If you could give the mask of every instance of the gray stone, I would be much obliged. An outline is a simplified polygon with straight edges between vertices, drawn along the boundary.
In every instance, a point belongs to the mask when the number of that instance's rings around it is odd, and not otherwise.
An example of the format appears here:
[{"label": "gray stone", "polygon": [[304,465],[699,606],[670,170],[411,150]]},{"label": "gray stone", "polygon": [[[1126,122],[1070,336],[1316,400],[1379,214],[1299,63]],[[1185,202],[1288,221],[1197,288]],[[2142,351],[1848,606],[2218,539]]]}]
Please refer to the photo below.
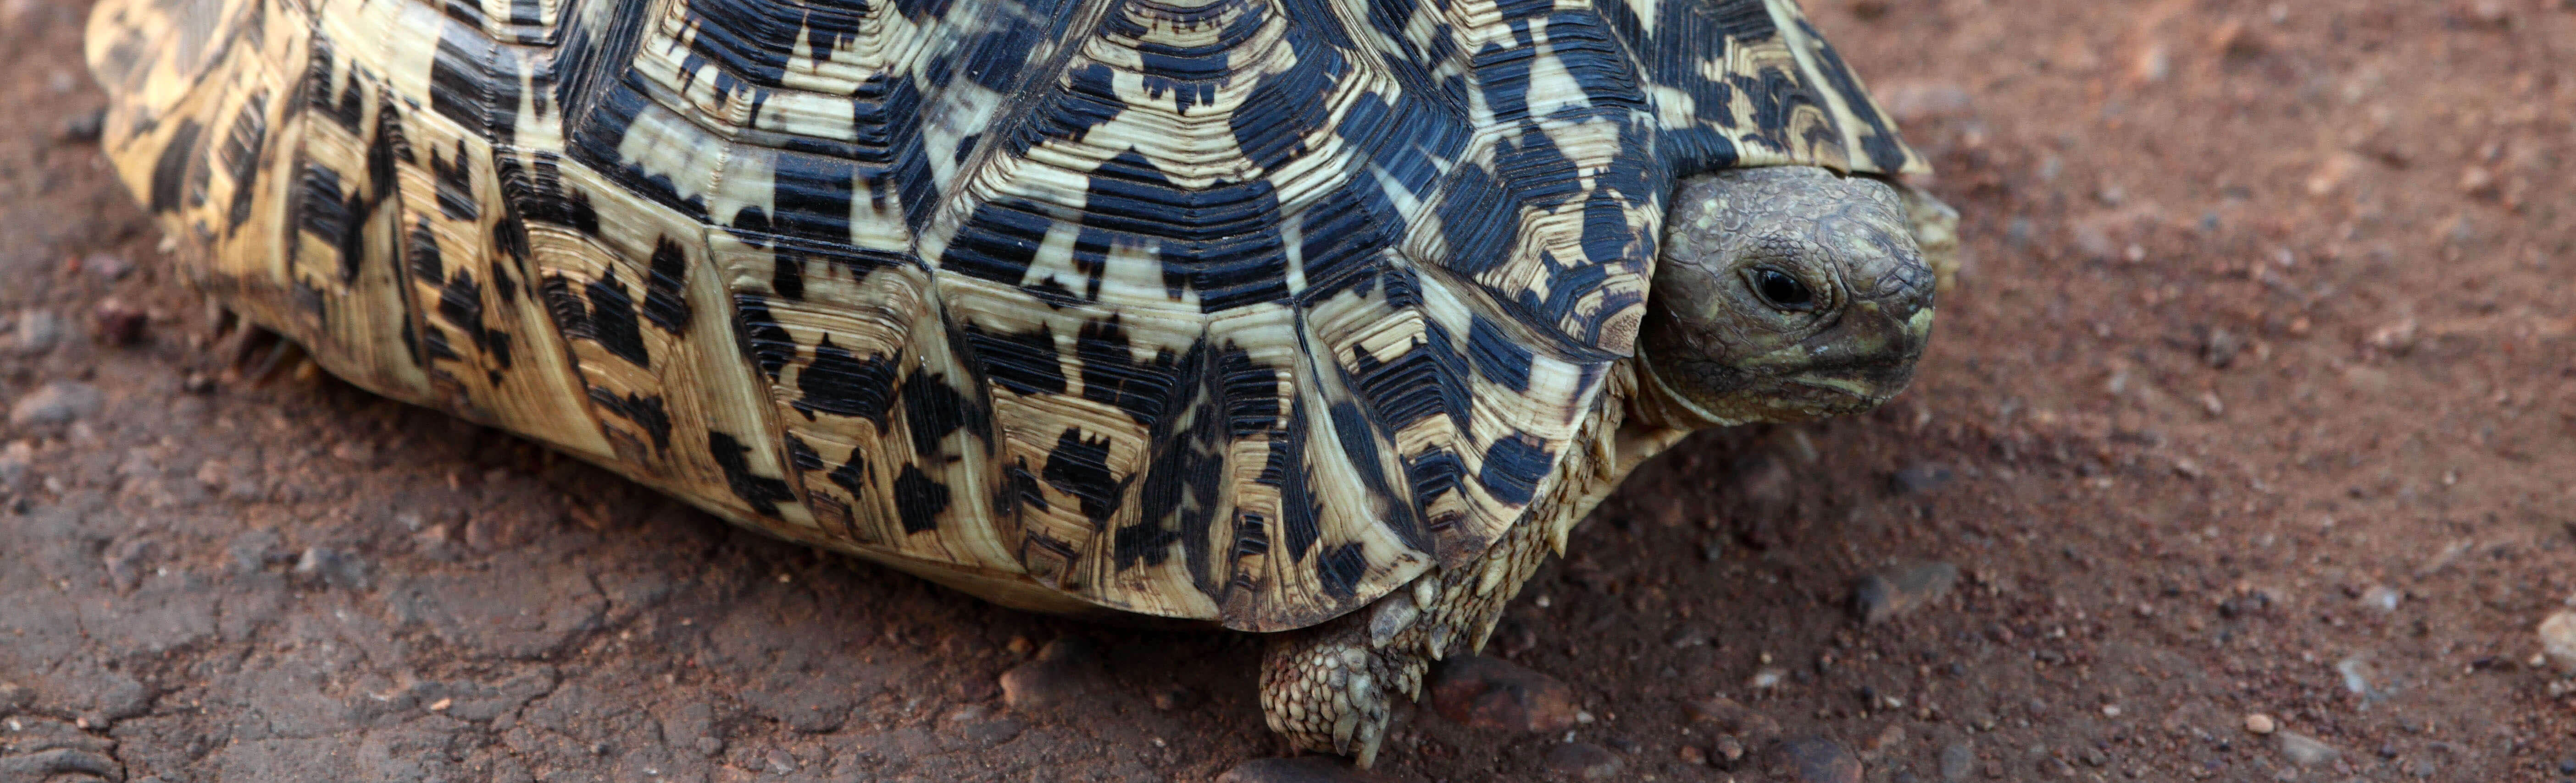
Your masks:
[{"label": "gray stone", "polygon": [[1612,751],[1587,742],[1570,742],[1556,745],[1545,756],[1544,762],[1549,769],[1566,777],[1581,780],[1615,780],[1624,769],[1624,762]]},{"label": "gray stone", "polygon": [[75,381],[55,381],[18,400],[11,408],[10,423],[19,428],[61,425],[98,414],[103,405],[103,395],[95,386]]},{"label": "gray stone", "polygon": [[293,570],[299,577],[338,589],[365,590],[371,586],[368,563],[355,554],[324,547],[309,547],[301,554]]},{"label": "gray stone", "polygon": [[2285,730],[2278,733],[2280,747],[2285,756],[2295,763],[2304,766],[2330,763],[2342,755],[2341,749],[2305,735]]},{"label": "gray stone", "polygon": [[1973,771],[1977,759],[1972,747],[1967,742],[1955,742],[1943,747],[1939,761],[1939,772],[1943,780],[1955,783],[1968,780]]},{"label": "gray stone", "polygon": [[1920,494],[1932,492],[1949,483],[1954,477],[1952,470],[1945,466],[1929,463],[1923,463],[1896,471],[1891,477],[1891,485],[1897,491],[1904,494]]},{"label": "gray stone", "polygon": [[22,355],[40,354],[50,350],[60,341],[64,330],[62,320],[51,313],[43,310],[30,309],[19,312],[15,318],[13,341],[10,347],[13,352]]},{"label": "gray stone", "polygon": [[1858,783],[1862,778],[1862,767],[1857,757],[1848,749],[1824,737],[1809,736],[1790,739],[1778,746],[1779,757],[1798,783]]},{"label": "gray stone", "polygon": [[1851,608],[1865,624],[1878,624],[1941,600],[1953,589],[1959,576],[1959,569],[1950,563],[1934,562],[1906,566],[1865,576],[1856,583]]},{"label": "gray stone", "polygon": [[0,495],[22,492],[34,486],[36,478],[32,469],[34,456],[32,444],[22,440],[0,447]]},{"label": "gray stone", "polygon": [[2359,600],[2362,605],[2383,612],[2393,612],[2399,605],[2403,597],[2402,592],[2384,585],[2370,587]]}]

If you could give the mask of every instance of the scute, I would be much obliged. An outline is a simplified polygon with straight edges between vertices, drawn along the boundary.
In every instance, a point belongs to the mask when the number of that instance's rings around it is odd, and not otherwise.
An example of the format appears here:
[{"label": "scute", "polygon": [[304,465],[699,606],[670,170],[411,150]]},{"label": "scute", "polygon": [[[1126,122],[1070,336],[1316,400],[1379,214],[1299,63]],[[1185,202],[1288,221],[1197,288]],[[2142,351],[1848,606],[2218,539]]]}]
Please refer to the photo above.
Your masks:
[{"label": "scute", "polygon": [[237,310],[306,344],[325,367],[366,388],[531,436],[765,532],[869,557],[1022,607],[1094,606],[1267,630],[1304,627],[1367,603],[1431,567],[1475,559],[1554,486],[1614,363],[1632,353],[1666,194],[1675,178],[1714,167],[1800,164],[1891,175],[1923,165],[1791,1],[1179,0],[483,0],[104,0],[93,15],[90,62],[116,98],[106,139],[121,174],[187,248],[192,276]]}]

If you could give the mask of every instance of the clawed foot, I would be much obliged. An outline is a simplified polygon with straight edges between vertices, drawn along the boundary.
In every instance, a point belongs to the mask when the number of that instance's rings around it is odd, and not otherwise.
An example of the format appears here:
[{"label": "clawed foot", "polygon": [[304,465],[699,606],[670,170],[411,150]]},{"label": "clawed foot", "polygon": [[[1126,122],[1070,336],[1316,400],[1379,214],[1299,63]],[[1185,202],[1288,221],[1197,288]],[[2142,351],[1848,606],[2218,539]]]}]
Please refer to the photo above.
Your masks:
[{"label": "clawed foot", "polygon": [[1352,756],[1360,768],[1372,765],[1392,714],[1394,698],[1417,698],[1428,661],[1416,653],[1372,649],[1365,633],[1347,622],[1345,630],[1321,629],[1306,634],[1285,634],[1273,640],[1264,665],[1261,686],[1262,705],[1271,727],[1302,749]]}]

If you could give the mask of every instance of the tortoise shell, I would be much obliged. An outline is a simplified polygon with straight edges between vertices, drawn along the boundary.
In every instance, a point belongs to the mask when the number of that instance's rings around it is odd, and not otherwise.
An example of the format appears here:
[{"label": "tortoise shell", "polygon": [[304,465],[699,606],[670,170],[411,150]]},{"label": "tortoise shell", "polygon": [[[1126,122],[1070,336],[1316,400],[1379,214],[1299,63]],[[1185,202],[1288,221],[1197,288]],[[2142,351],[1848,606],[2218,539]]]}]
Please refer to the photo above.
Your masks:
[{"label": "tortoise shell", "polygon": [[179,242],[190,278],[230,308],[305,345],[324,368],[364,388],[535,438],[754,528],[893,565],[1014,605],[1061,611],[1099,607],[1268,631],[1307,626],[1357,608],[1432,567],[1477,557],[1549,490],[1639,329],[1667,195],[1678,177],[1729,166],[1805,165],[1892,176],[1923,165],[1791,0],[434,0],[104,0],[93,16],[87,59],[114,97],[105,144],[121,176]]}]

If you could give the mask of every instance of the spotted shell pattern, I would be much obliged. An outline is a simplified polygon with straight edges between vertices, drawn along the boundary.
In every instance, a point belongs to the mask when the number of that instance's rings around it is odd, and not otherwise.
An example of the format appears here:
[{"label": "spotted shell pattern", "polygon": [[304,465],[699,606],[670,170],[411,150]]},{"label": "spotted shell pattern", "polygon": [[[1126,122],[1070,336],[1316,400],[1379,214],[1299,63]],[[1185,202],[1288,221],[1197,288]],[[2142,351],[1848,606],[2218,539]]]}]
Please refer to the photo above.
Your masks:
[{"label": "spotted shell pattern", "polygon": [[1890,175],[1923,167],[1792,0],[104,0],[93,15],[88,61],[114,97],[105,142],[121,176],[181,244],[191,279],[242,314],[304,344],[325,368],[370,390],[527,435],[763,531],[881,561],[1019,606],[1117,609],[1267,631],[1307,626],[1370,602],[1433,566],[1474,559],[1549,490],[1640,325],[1665,199],[1677,177],[1719,167],[1794,164]]}]

